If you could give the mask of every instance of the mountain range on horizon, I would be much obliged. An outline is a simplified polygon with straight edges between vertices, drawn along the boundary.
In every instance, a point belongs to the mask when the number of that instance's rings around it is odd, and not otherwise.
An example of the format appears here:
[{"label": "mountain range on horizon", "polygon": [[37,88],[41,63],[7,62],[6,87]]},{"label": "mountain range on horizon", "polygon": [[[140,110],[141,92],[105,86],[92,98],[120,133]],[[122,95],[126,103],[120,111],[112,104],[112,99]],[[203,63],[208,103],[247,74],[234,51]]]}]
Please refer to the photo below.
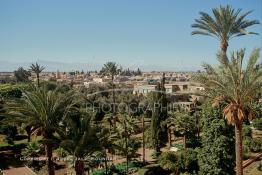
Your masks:
[{"label": "mountain range on horizon", "polygon": [[[46,71],[58,71],[56,70],[63,71],[72,71],[76,70],[91,71],[98,71],[102,68],[103,64],[102,63],[88,62],[84,63],[76,62],[65,62],[51,61],[39,60],[32,62],[23,62],[15,61],[17,62],[6,61],[2,61],[1,59],[0,64],[0,72],[11,72],[15,70],[20,67],[22,67],[26,69],[28,69],[31,64],[36,62],[41,65],[44,66]],[[193,66],[190,66],[181,68],[177,65],[171,66],[153,65],[142,63],[138,63],[134,64],[126,65],[119,63],[120,66],[125,69],[129,68],[129,69],[133,70],[140,69],[143,71],[195,71],[200,69],[202,68],[197,68]]]}]

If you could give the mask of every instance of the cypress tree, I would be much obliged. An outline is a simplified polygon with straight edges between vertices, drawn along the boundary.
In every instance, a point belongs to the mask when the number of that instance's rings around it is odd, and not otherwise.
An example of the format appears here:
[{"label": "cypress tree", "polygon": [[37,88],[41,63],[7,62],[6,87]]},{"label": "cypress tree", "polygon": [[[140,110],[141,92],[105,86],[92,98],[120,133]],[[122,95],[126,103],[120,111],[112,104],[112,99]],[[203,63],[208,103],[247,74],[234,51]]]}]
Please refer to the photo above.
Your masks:
[{"label": "cypress tree", "polygon": [[[167,117],[167,103],[165,89],[164,84],[165,86],[165,74],[163,74],[163,76],[161,80],[161,83],[157,83],[156,89],[154,93],[153,91],[153,107],[151,121],[151,137],[152,145],[154,148],[156,152],[160,152],[160,150],[161,142],[162,141],[166,141],[167,139],[166,128],[160,128],[161,122],[162,121],[164,121]],[[160,137],[161,139],[161,140],[160,142]]]}]

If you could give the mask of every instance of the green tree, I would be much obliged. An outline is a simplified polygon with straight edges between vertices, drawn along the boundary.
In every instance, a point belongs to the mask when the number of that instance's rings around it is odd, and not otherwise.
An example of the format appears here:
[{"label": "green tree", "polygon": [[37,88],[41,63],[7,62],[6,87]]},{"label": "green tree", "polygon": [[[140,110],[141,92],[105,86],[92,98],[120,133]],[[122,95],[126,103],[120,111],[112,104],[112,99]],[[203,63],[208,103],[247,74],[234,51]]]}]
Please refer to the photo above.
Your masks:
[{"label": "green tree", "polygon": [[183,153],[187,150],[184,150],[176,152],[169,151],[165,152],[162,152],[158,159],[158,162],[162,168],[168,170],[172,172],[172,174],[179,175],[180,175],[184,172],[188,173],[189,174],[195,174],[198,170],[199,168],[197,164],[197,153],[195,150],[191,149],[189,149],[187,154]]},{"label": "green tree", "polygon": [[198,157],[198,163],[200,168],[199,173],[201,175],[230,175],[235,173],[234,170],[235,165],[234,162],[234,140],[233,138],[234,134],[233,127],[226,124],[226,120],[222,118],[223,114],[221,107],[223,106],[219,107],[213,108],[210,103],[207,103],[202,106],[201,116],[202,128],[201,140],[202,146],[199,150]]},{"label": "green tree", "polygon": [[106,174],[108,173],[108,162],[107,151],[108,151],[113,155],[116,149],[119,149],[119,146],[114,143],[119,137],[118,137],[117,133],[113,133],[111,130],[104,126],[103,125],[100,129],[100,132],[97,134],[102,153],[104,157],[105,162],[105,166]]},{"label": "green tree", "polygon": [[213,16],[209,15],[209,14],[204,12],[200,12],[200,19],[196,19],[194,24],[192,24],[192,28],[193,28],[197,29],[193,31],[192,34],[193,35],[197,34],[211,36],[217,38],[220,42],[220,47],[223,53],[225,54],[227,50],[228,46],[229,40],[235,37],[236,37],[249,34],[256,34],[258,33],[250,32],[246,31],[247,28],[256,24],[260,24],[258,20],[247,20],[246,17],[253,11],[244,12],[246,13],[241,13],[241,9],[234,10],[231,6],[227,5],[228,6],[221,6],[217,8],[213,8],[212,11],[213,12]]},{"label": "green tree", "polygon": [[196,118],[194,116],[190,116],[187,112],[183,111],[184,112],[177,112],[173,115],[176,117],[172,120],[171,121],[174,127],[175,133],[179,133],[178,134],[183,136],[184,147],[186,150],[187,146],[187,138],[190,136],[195,136],[196,132]]},{"label": "green tree", "polygon": [[29,82],[29,78],[31,75],[30,71],[25,70],[23,67],[19,67],[18,69],[14,71],[14,75],[16,79],[17,82]]},{"label": "green tree", "polygon": [[236,169],[237,175],[243,175],[242,160],[242,124],[244,120],[251,119],[255,117],[255,112],[252,104],[261,90],[262,84],[262,68],[256,64],[259,58],[259,49],[254,49],[249,58],[247,62],[247,65],[244,69],[243,64],[244,54],[244,50],[242,50],[232,53],[230,61],[224,54],[218,54],[218,60],[220,64],[217,68],[207,64],[202,65],[206,69],[206,73],[198,74],[195,77],[195,81],[196,80],[204,86],[205,89],[202,94],[213,100],[213,104],[214,106],[218,105],[222,102],[226,104],[223,110],[223,115],[229,123],[235,126],[235,134],[236,164]]},{"label": "green tree", "polygon": [[40,79],[39,81],[40,77],[40,73],[46,68],[40,65],[36,62],[36,64],[31,64],[30,69],[30,71],[34,72],[36,74],[37,80],[37,84],[39,88],[40,85]]},{"label": "green tree", "polygon": [[113,119],[114,129],[116,126],[116,112],[115,105],[116,101],[115,94],[115,87],[114,80],[115,76],[119,74],[121,72],[121,68],[114,62],[108,62],[105,64],[104,65],[100,71],[100,74],[103,76],[109,76],[111,80],[112,89],[113,101]]},{"label": "green tree", "polygon": [[130,116],[126,114],[122,114],[121,117],[118,117],[119,124],[117,128],[118,134],[120,139],[116,142],[116,145],[123,149],[119,149],[119,151],[121,155],[125,155],[126,159],[126,171],[128,175],[128,166],[129,160],[133,157],[140,146],[140,142],[137,140],[133,138],[131,138],[131,135],[138,131],[138,127],[135,123],[135,119],[131,118]]},{"label": "green tree", "polygon": [[47,89],[43,87],[38,88],[33,85],[30,91],[24,91],[22,98],[18,101],[11,101],[6,104],[6,115],[14,117],[15,120],[25,123],[26,125],[33,126],[35,130],[34,129],[34,134],[41,133],[44,140],[45,148],[47,159],[48,171],[49,175],[54,175],[54,168],[52,158],[52,151],[54,144],[53,142],[54,138],[54,133],[59,130],[59,123],[63,117],[66,117],[69,113],[73,106],[74,102],[73,100],[75,95],[73,92],[67,93],[66,95],[62,94],[57,91],[47,91]]},{"label": "green tree", "polygon": [[152,113],[150,129],[151,133],[151,139],[152,145],[154,148],[156,152],[160,152],[160,145],[161,147],[160,140],[160,136],[162,140],[166,140],[164,135],[167,130],[165,127],[163,128],[160,127],[162,121],[165,121],[167,117],[167,101],[165,91],[165,86],[164,88],[165,82],[165,75],[164,73],[161,81],[162,82],[157,84],[156,90],[152,95]]},{"label": "green tree", "polygon": [[92,123],[92,115],[91,117],[89,113],[85,113],[81,114],[72,116],[68,116],[65,120],[67,124],[65,130],[66,128],[65,136],[63,133],[61,139],[62,137],[61,147],[65,149],[68,153],[74,157],[74,166],[76,174],[77,175],[83,175],[84,173],[85,161],[84,161],[87,156],[91,156],[95,151],[99,150],[99,145],[98,138],[96,134],[96,132],[97,132],[95,127]]}]

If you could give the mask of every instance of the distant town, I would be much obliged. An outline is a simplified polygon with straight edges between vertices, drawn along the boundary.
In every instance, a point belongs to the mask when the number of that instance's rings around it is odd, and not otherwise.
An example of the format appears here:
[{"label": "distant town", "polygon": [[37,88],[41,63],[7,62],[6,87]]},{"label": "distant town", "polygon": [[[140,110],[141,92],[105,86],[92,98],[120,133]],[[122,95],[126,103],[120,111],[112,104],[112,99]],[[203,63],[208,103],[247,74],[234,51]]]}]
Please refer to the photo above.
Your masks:
[{"label": "distant town", "polygon": [[[114,83],[120,87],[132,89],[132,94],[140,96],[146,96],[147,94],[156,90],[157,83],[160,82],[163,77],[163,73],[165,76],[165,87],[166,93],[177,97],[172,99],[179,105],[188,109],[193,108],[195,100],[199,100],[200,96],[193,95],[197,92],[205,89],[199,84],[190,82],[191,77],[195,72],[161,72],[159,71],[143,72],[138,68],[135,72],[128,69],[122,71],[114,77]],[[111,80],[110,76],[102,76],[99,71],[90,71],[88,72],[80,71],[60,72],[59,70],[55,72],[42,72],[39,77],[40,81],[46,82],[51,81],[62,84],[67,84],[74,88],[88,88],[92,86],[106,86]],[[11,81],[16,82],[16,71],[12,72],[0,72],[0,80],[3,84]],[[28,74],[28,81],[35,82],[37,81],[37,77],[35,73]],[[23,69],[22,71],[27,71]]]}]

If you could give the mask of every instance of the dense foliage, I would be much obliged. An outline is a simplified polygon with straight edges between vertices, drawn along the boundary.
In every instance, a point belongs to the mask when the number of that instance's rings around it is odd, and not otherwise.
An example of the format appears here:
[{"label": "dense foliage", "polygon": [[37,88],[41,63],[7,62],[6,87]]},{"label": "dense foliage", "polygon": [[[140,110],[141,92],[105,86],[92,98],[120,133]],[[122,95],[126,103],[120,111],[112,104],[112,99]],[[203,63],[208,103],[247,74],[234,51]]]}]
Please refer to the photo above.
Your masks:
[{"label": "dense foliage", "polygon": [[217,108],[212,108],[211,104],[209,103],[203,106],[202,111],[202,135],[201,137],[202,147],[203,148],[199,149],[198,160],[200,169],[199,174],[202,175],[212,174],[213,175],[229,175],[234,173],[233,166],[234,168],[234,143],[233,134],[234,136],[233,128],[227,125],[225,120],[223,118],[221,109]]}]

